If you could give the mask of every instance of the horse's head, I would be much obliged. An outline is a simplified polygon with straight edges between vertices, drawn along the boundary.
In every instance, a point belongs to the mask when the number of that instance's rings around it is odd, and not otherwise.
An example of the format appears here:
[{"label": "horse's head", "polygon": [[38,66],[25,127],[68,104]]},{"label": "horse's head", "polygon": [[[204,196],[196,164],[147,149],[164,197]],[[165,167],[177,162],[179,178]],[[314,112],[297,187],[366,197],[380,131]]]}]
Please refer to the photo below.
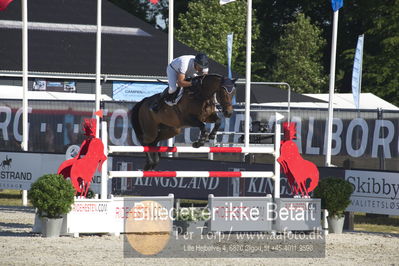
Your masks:
[{"label": "horse's head", "polygon": [[235,83],[237,79],[232,79],[234,80],[224,77],[222,77],[220,87],[216,93],[216,96],[219,103],[222,107],[223,115],[226,117],[230,117],[234,111],[232,103],[233,96],[235,95]]},{"label": "horse's head", "polygon": [[231,79],[221,76],[217,74],[210,74],[199,77],[201,80],[201,94],[203,99],[212,99],[216,93],[216,98],[222,108],[223,115],[226,117],[230,117],[233,112],[232,100],[235,93],[235,83],[237,79]]}]

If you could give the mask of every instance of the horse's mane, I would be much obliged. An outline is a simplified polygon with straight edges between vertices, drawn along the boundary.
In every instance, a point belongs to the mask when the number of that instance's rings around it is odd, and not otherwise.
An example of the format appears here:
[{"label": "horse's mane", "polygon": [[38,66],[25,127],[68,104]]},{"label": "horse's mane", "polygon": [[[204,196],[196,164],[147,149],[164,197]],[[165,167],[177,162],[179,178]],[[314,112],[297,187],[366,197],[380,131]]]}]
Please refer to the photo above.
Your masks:
[{"label": "horse's mane", "polygon": [[[201,75],[191,78],[191,80],[201,80],[201,85],[204,78],[205,79],[207,77],[217,77],[222,80],[225,78],[221,75],[216,73],[209,73],[211,74],[207,74]],[[191,95],[192,95],[196,98],[201,98],[200,95],[200,88],[196,87],[197,88],[191,87],[190,86],[188,90],[185,90],[185,94],[186,92]]]},{"label": "horse's mane", "polygon": [[208,73],[210,74],[205,74],[194,77],[192,78],[195,79],[202,79],[206,77],[207,76],[216,76],[220,78],[224,78],[225,77],[221,75],[216,73]]}]

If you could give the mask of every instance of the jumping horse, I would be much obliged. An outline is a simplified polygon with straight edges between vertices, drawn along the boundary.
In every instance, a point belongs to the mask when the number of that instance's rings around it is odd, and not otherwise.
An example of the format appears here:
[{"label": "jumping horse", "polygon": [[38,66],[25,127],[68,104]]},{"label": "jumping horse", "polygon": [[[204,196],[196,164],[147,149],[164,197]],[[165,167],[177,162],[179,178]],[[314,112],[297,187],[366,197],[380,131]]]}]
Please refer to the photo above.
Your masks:
[{"label": "jumping horse", "polygon": [[[156,94],[152,96],[145,98],[134,106],[131,112],[131,121],[138,140],[144,146],[157,146],[159,141],[171,138],[179,134],[183,128],[190,127],[197,127],[201,130],[198,140],[191,145],[196,148],[204,145],[205,142],[215,138],[216,133],[220,126],[222,120],[218,117],[216,106],[218,101],[222,109],[222,112],[225,117],[230,117],[233,112],[232,99],[235,92],[235,85],[236,79],[231,79],[215,74],[202,75],[194,78],[198,80],[197,87],[184,88],[182,97],[176,105],[172,106],[163,103],[158,112],[153,112],[150,108],[151,104],[160,98],[160,94]],[[146,152],[146,163],[143,170],[153,170],[159,162],[159,152]],[[205,123],[214,123],[214,127],[209,134],[206,129]]]}]

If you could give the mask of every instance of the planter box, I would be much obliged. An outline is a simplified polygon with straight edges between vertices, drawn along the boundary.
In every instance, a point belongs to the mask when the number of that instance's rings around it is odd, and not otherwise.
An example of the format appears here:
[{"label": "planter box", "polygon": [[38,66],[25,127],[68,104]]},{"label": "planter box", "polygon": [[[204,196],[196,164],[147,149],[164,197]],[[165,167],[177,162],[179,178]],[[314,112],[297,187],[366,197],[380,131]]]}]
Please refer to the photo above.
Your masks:
[{"label": "planter box", "polygon": [[273,223],[273,229],[278,232],[287,231],[317,231],[321,230],[321,199],[299,198],[280,198],[275,200],[277,210],[276,211],[276,216]]}]

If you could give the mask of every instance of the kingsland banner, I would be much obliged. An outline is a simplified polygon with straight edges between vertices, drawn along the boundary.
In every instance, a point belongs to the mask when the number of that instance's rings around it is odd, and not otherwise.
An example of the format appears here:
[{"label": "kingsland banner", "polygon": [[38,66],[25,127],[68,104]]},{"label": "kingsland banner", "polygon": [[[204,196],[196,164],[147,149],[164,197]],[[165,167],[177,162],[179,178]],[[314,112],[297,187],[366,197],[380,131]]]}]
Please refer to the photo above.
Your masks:
[{"label": "kingsland banner", "polygon": [[[399,141],[399,112],[371,110],[358,112],[350,111],[335,110],[334,115],[332,141],[332,155],[346,156],[350,158],[371,158],[398,159]],[[84,137],[82,133],[82,126],[83,118],[92,117],[94,108],[94,102],[29,101],[29,151],[64,153],[67,145],[76,144],[80,145]],[[301,153],[307,155],[324,156],[326,151],[327,110],[292,109],[291,114],[291,121],[297,123],[297,144]],[[104,103],[105,117],[108,124],[109,145],[140,145],[132,129],[129,115],[134,103],[116,103]],[[22,138],[22,111],[20,101],[13,101],[1,100],[0,105],[0,149],[8,151],[19,151]],[[221,131],[228,132],[236,134],[218,135],[217,143],[238,143],[243,141],[244,110],[240,109],[230,119],[223,119]],[[274,132],[275,113],[264,109],[251,113],[252,122],[259,121],[256,127],[252,127],[251,132]],[[197,128],[185,128],[181,134],[175,137],[175,142],[189,144],[197,139],[199,132]],[[271,143],[272,138],[265,136],[250,136],[251,143]],[[287,116],[283,109],[281,113]],[[209,129],[212,125],[207,125]]]}]

